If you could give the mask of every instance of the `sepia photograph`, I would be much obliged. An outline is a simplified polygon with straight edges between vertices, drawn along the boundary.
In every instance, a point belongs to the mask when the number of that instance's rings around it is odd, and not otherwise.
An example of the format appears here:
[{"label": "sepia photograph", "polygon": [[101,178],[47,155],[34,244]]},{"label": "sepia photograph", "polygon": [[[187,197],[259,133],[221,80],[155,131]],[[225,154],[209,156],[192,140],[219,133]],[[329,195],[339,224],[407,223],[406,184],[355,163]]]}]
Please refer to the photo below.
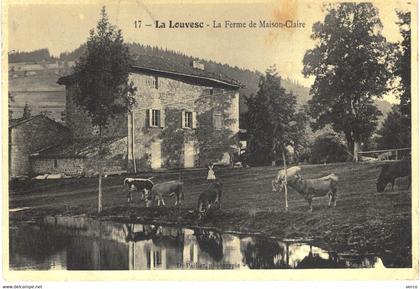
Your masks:
[{"label": "sepia photograph", "polygon": [[159,280],[247,279],[320,280],[413,280],[418,278],[418,198],[417,1],[379,1],[357,2],[294,0],[258,1],[73,1],[10,0],[3,3],[2,73],[3,193],[3,275],[6,280],[150,280],[160,276]]}]

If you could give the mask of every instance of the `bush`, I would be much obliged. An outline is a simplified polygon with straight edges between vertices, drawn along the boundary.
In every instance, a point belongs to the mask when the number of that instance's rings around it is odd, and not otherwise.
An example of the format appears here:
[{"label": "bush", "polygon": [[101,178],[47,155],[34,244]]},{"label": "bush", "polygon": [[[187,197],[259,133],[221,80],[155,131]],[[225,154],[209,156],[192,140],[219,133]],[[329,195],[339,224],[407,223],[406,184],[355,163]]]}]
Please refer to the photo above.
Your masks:
[{"label": "bush", "polygon": [[311,163],[325,163],[342,162],[346,161],[347,157],[347,151],[346,147],[342,143],[340,139],[336,134],[332,133],[327,133],[317,137],[312,145],[311,150]]}]

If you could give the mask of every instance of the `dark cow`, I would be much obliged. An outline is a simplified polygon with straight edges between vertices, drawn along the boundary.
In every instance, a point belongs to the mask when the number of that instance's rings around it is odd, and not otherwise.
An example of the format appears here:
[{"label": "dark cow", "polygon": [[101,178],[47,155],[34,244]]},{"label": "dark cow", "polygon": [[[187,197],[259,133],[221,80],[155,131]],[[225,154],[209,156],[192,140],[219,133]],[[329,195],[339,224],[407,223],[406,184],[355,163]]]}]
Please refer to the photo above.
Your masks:
[{"label": "dark cow", "polygon": [[145,195],[153,188],[154,184],[152,181],[153,177],[145,179],[146,178],[125,178],[124,181],[124,185],[128,187],[128,194],[127,196],[128,202],[132,202],[132,192],[135,191],[139,192],[141,195],[141,200],[143,200]]},{"label": "dark cow", "polygon": [[211,207],[217,204],[217,206],[220,210],[221,204],[222,187],[221,183],[217,182],[212,182],[207,188],[204,192],[200,194],[198,201],[197,211],[198,213],[198,218],[201,219],[208,211]]},{"label": "dark cow", "polygon": [[409,187],[411,184],[411,162],[407,161],[403,161],[401,162],[396,162],[390,163],[383,165],[379,176],[376,183],[377,188],[377,192],[383,192],[388,184],[391,183],[391,188],[393,191],[394,187],[395,179],[403,177],[409,176]]}]

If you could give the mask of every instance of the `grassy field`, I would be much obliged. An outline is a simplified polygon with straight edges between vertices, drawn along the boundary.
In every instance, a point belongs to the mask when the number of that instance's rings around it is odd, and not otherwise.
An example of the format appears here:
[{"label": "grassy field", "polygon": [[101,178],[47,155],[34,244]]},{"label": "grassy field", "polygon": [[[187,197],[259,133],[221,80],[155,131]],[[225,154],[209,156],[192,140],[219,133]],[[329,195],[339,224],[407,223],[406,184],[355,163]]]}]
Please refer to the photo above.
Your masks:
[{"label": "grassy field", "polygon": [[[271,183],[279,168],[267,167],[240,169],[215,169],[216,176],[223,184],[222,210],[213,212],[202,223],[189,216],[188,211],[195,209],[199,194],[206,188],[206,170],[184,171],[181,177],[178,172],[154,173],[156,182],[181,178],[185,184],[185,199],[181,209],[173,208],[173,200],[167,200],[167,208],[145,208],[138,195],[134,195],[134,204],[128,205],[126,201],[126,189],[122,185],[122,177],[109,177],[104,180],[104,211],[102,217],[123,221],[136,220],[136,221],[174,223],[182,225],[200,225],[219,229],[246,232],[257,232],[278,237],[313,239],[314,243],[326,249],[351,254],[374,254],[381,257],[386,266],[411,267],[411,194],[403,183],[395,187],[393,192],[377,193],[375,183],[380,170],[377,164],[348,163],[344,164],[314,165],[302,166],[302,177],[307,178],[317,178],[334,172],[339,178],[339,185],[337,207],[327,208],[328,198],[321,198],[314,201],[314,212],[308,212],[308,204],[302,197],[291,189],[289,191],[289,211],[284,211],[284,194],[272,192]],[[10,218],[12,222],[16,221],[41,218],[48,214],[66,214],[70,215],[83,214],[95,216],[97,204],[97,179],[80,179],[52,180],[39,181],[29,187],[11,190],[9,204],[11,209]],[[26,210],[15,210],[26,206]]]}]

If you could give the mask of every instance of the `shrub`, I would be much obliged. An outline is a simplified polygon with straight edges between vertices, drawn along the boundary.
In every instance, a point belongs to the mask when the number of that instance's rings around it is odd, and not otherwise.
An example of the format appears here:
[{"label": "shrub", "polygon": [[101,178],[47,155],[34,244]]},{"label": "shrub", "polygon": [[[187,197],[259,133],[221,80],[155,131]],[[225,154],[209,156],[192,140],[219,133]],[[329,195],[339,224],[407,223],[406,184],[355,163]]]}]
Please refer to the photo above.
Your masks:
[{"label": "shrub", "polygon": [[312,145],[311,150],[311,163],[323,163],[342,162],[346,161],[347,157],[347,150],[345,146],[337,135],[333,133],[327,133],[317,137]]}]

